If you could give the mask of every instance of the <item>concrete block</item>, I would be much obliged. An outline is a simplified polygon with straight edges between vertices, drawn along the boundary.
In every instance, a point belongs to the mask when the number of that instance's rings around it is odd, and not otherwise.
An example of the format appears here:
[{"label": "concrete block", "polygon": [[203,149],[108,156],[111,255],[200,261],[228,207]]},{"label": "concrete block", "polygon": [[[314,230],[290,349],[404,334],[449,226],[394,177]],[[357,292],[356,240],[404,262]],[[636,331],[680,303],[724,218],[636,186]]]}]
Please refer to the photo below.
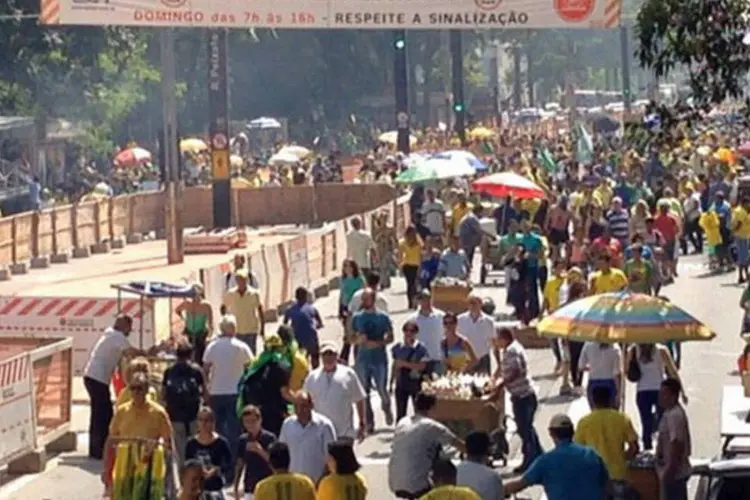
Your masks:
[{"label": "concrete block", "polygon": [[92,245],[91,248],[91,253],[96,254],[102,254],[109,253],[110,249],[110,247],[109,242],[104,241],[106,242],[102,242]]},{"label": "concrete block", "polygon": [[74,248],[72,254],[73,258],[77,259],[82,258],[87,258],[90,256],[90,252],[89,248]]},{"label": "concrete block", "polygon": [[71,452],[77,450],[77,433],[70,431],[65,433],[57,439],[48,444],[46,448],[48,452],[54,453],[58,453]]},{"label": "concrete block", "polygon": [[47,454],[45,449],[37,449],[13,461],[8,464],[8,472],[11,474],[33,474],[42,472],[45,470],[47,459]]},{"label": "concrete block", "polygon": [[142,242],[143,240],[143,235],[138,233],[134,234],[131,234],[127,236],[126,240],[127,244],[138,244]]},{"label": "concrete block", "polygon": [[30,264],[31,269],[44,269],[50,267],[50,261],[48,257],[44,256],[39,256],[31,259]]},{"label": "concrete block", "polygon": [[278,318],[278,311],[275,309],[265,309],[264,312],[264,322],[268,323],[271,322],[276,322]]},{"label": "concrete block", "polygon": [[313,287],[313,295],[315,299],[317,299],[321,297],[325,297],[329,295],[329,285],[326,283]]},{"label": "concrete block", "polygon": [[28,270],[28,267],[26,263],[15,263],[9,265],[10,272],[14,275],[18,275],[27,274]]},{"label": "concrete block", "polygon": [[51,263],[56,264],[64,264],[69,262],[70,256],[68,253],[64,253],[60,254],[54,254],[50,256],[50,259]]},{"label": "concrete block", "polygon": [[125,247],[126,243],[126,239],[122,237],[118,237],[120,238],[116,238],[112,239],[110,245],[112,250],[113,249],[122,249]]},{"label": "concrete block", "polygon": [[0,269],[0,281],[6,281],[11,279],[11,274],[9,269],[3,269]]}]

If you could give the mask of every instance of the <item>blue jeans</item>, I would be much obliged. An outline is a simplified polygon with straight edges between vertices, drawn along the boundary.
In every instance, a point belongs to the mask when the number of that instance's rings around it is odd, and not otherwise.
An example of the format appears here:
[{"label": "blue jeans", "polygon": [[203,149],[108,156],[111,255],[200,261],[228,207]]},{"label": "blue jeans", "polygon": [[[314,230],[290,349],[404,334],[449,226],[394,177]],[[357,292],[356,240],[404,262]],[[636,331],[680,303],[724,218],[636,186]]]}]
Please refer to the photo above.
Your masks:
[{"label": "blue jeans", "polygon": [[365,400],[367,424],[371,428],[374,424],[374,416],[369,397],[374,381],[374,387],[381,399],[381,408],[385,414],[390,414],[390,396],[387,390],[387,373],[388,371],[387,362],[373,362],[358,356],[355,362],[355,370],[362,384],[366,396]]},{"label": "blue jeans", "polygon": [[522,397],[511,397],[513,416],[517,427],[517,431],[522,441],[522,445],[523,461],[521,467],[525,469],[529,467],[534,460],[543,453],[539,438],[534,427],[534,419],[538,404],[536,394],[532,394]]},{"label": "blue jeans", "polygon": [[[236,443],[240,433],[240,424],[236,407],[238,395],[233,393],[232,395],[211,395],[210,400],[210,407],[214,413],[215,423],[215,428],[217,433],[227,439],[230,444]],[[235,453],[236,453],[235,446],[231,447],[233,457],[232,461],[234,465]]]},{"label": "blue jeans", "polygon": [[670,352],[670,354],[678,370],[681,366],[681,342],[673,341],[669,341],[665,343]]},{"label": "blue jeans", "polygon": [[662,411],[658,403],[659,390],[643,390],[636,393],[636,402],[642,426],[642,434],[643,446],[645,450],[652,450],[652,437],[657,428],[658,423],[662,415]]}]

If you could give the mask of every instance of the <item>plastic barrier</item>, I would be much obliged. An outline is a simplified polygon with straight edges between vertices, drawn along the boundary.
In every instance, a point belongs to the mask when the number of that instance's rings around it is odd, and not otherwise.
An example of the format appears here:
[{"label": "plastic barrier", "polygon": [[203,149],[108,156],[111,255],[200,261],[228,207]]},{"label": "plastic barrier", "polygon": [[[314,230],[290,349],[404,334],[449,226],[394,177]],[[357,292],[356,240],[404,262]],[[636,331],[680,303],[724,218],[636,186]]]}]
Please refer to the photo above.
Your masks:
[{"label": "plastic barrier", "polygon": [[[57,451],[72,451],[75,447],[75,435],[70,432],[72,405],[72,340],[43,338],[36,339],[14,337],[0,339],[0,418],[3,422],[0,431],[0,466],[9,465],[9,472],[38,472],[44,469],[46,455],[37,451],[61,441],[65,434],[73,438],[57,447]],[[36,455],[25,464],[22,460],[29,455]]]},{"label": "plastic barrier", "polygon": [[[118,311],[118,299],[69,297],[0,297],[0,316],[4,319],[0,324],[0,337],[23,337],[34,338],[57,337],[72,337],[74,350],[73,359],[74,371],[76,375],[82,375],[91,350],[103,331],[111,326]],[[132,344],[148,348],[158,341],[153,334],[156,330],[154,308],[155,299],[137,299],[123,298],[120,305],[122,313],[130,314],[134,319]],[[4,342],[5,338],[0,338],[0,343]],[[141,301],[144,307],[141,311]]]},{"label": "plastic barrier", "polygon": [[[32,390],[31,361],[28,353],[24,353],[5,358],[0,364],[0,418],[3,423],[0,432],[0,466],[6,465],[10,462],[34,450],[36,446],[36,431],[34,423]],[[0,343],[0,349],[5,347]]]}]

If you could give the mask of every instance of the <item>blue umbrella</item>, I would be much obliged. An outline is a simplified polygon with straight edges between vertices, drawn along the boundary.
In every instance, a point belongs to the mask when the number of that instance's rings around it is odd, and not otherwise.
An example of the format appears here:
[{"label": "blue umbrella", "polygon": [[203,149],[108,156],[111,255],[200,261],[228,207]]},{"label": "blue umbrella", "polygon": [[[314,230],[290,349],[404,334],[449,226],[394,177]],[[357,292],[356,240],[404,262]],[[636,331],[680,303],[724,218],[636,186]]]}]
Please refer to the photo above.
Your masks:
[{"label": "blue umbrella", "polygon": [[452,150],[434,154],[432,158],[442,159],[447,160],[460,162],[463,161],[467,162],[475,170],[482,171],[487,169],[487,165],[480,160],[473,154],[469,152],[461,150]]}]

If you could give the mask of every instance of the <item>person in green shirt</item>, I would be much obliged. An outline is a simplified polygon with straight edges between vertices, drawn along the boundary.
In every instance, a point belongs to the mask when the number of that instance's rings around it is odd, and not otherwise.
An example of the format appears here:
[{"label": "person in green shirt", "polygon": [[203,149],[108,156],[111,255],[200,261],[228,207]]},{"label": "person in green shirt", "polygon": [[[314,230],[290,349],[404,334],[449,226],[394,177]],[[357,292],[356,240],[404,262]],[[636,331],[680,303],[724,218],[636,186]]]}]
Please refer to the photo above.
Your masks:
[{"label": "person in green shirt", "polygon": [[654,272],[652,263],[642,258],[642,253],[643,247],[639,244],[634,244],[631,248],[632,254],[632,258],[625,263],[624,270],[629,282],[628,289],[633,292],[651,295],[653,292],[654,276]]}]

